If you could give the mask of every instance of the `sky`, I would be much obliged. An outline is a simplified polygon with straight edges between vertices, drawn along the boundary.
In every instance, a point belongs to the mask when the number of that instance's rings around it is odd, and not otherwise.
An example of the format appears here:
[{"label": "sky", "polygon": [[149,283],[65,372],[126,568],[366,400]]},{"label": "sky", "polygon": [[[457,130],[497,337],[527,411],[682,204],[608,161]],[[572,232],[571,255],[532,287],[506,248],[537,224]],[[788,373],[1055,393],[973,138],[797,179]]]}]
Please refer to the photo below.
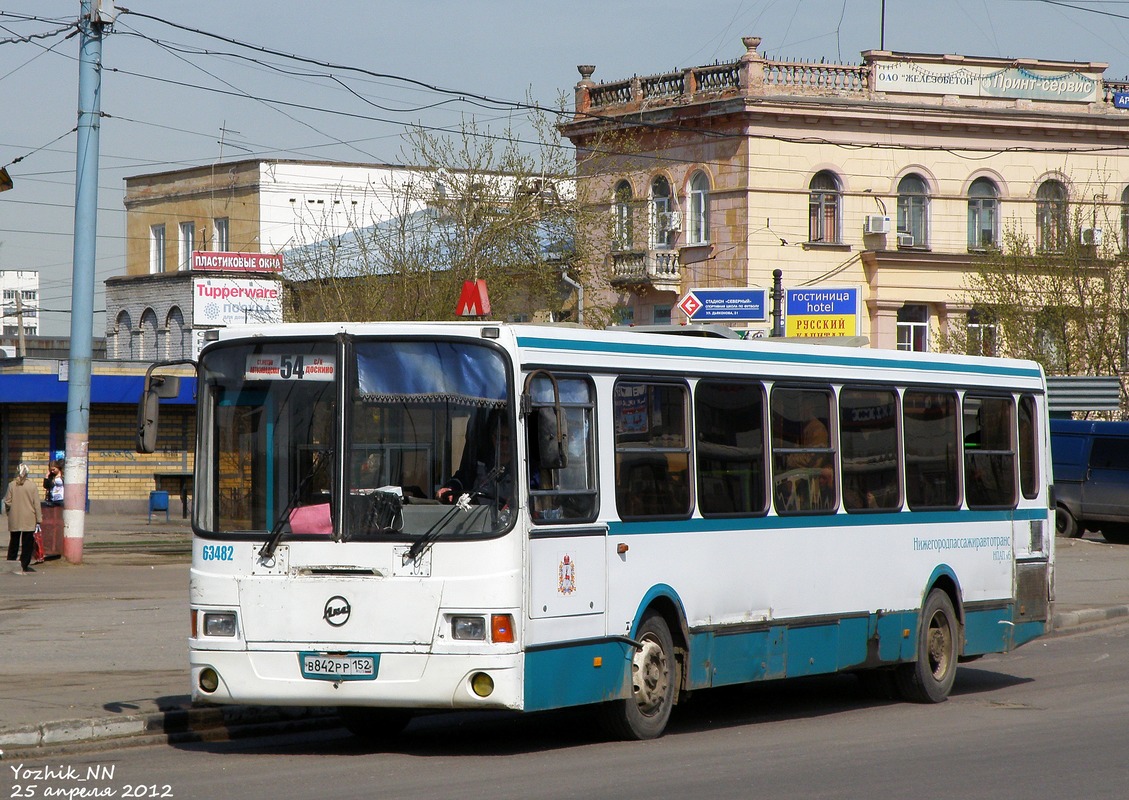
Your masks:
[{"label": "sky", "polygon": [[[486,135],[522,134],[527,101],[554,108],[563,97],[569,108],[580,64],[596,64],[595,81],[612,81],[738,59],[744,51],[741,36],[760,36],[761,53],[772,59],[858,64],[868,49],[1108,63],[1107,80],[1129,76],[1129,0],[608,0],[324,0],[314,3],[291,0],[116,0],[120,14],[103,41],[94,336],[105,335],[104,280],[125,273],[124,180],[128,177],[249,157],[410,164],[403,133],[413,124],[456,137],[460,125],[471,121]],[[0,195],[0,270],[39,270],[43,336],[69,336],[72,264],[79,37],[67,38],[79,14],[81,0],[0,0],[0,166],[6,166],[16,185]]]}]

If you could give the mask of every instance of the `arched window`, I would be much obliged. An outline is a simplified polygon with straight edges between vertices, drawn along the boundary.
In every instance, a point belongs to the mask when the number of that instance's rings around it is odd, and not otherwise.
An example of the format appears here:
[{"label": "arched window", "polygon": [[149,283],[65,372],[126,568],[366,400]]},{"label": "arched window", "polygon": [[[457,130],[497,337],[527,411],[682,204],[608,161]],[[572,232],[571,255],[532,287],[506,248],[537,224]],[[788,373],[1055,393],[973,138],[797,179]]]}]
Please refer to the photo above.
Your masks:
[{"label": "arched window", "polygon": [[1067,193],[1065,185],[1060,181],[1053,179],[1045,180],[1039,187],[1036,196],[1036,249],[1043,252],[1060,252],[1065,249],[1068,225],[1067,214]]},{"label": "arched window", "polygon": [[133,340],[132,320],[127,310],[122,310],[117,316],[114,333],[114,356],[120,360],[131,360],[135,357],[132,350]]},{"label": "arched window", "polygon": [[140,325],[141,336],[140,351],[140,360],[153,361],[158,359],[157,339],[158,327],[158,321],[155,313],[151,308],[147,308],[142,315]]},{"label": "arched window", "polygon": [[812,178],[809,187],[810,192],[809,205],[809,242],[840,243],[840,200],[841,190],[837,177],[829,171],[821,171]]},{"label": "arched window", "polygon": [[968,249],[973,250],[982,250],[997,247],[999,240],[998,226],[999,210],[998,191],[996,185],[988,178],[978,178],[969,186],[968,199]]},{"label": "arched window", "polygon": [[185,332],[183,315],[179,307],[174,306],[169,311],[166,322],[167,334],[165,358],[171,359],[191,357],[185,338]]},{"label": "arched window", "polygon": [[668,180],[663,176],[656,176],[651,183],[650,211],[651,249],[672,249],[676,233],[678,228],[676,216],[673,212],[671,188]]},{"label": "arched window", "polygon": [[926,184],[923,178],[915,173],[903,177],[898,186],[898,247],[925,247],[928,243],[928,208],[929,198]]},{"label": "arched window", "polygon": [[710,241],[709,221],[709,178],[705,172],[699,170],[694,173],[689,183],[687,244],[704,244]]},{"label": "arched window", "polygon": [[1122,252],[1129,252],[1129,187],[1122,191],[1121,200],[1120,223],[1121,231],[1120,245]]},{"label": "arched window", "polygon": [[613,208],[613,250],[628,250],[632,247],[633,241],[632,211],[633,191],[629,181],[623,180],[616,185],[614,193]]}]

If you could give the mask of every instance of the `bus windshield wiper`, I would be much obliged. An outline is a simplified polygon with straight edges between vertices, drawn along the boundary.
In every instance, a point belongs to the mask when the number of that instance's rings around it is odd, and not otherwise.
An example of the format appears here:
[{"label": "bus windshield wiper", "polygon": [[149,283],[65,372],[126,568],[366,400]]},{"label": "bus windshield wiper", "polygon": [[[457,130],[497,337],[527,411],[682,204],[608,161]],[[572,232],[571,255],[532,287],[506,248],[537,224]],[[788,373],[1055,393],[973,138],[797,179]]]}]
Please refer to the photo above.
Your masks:
[{"label": "bus windshield wiper", "polygon": [[447,524],[458,512],[470,513],[472,499],[482,495],[486,486],[499,480],[506,472],[506,466],[497,466],[481,478],[470,491],[461,495],[451,509],[435,523],[432,527],[413,543],[404,556],[404,563],[415,560],[420,557],[433,542],[441,535]]},{"label": "bus windshield wiper", "polygon": [[259,558],[265,560],[270,559],[282,538],[284,534],[284,528],[290,517],[291,512],[297,507],[303,492],[323,469],[325,464],[330,460],[330,451],[316,451],[314,467],[310,472],[296,487],[289,498],[288,503],[273,525],[270,535],[258,552]]}]

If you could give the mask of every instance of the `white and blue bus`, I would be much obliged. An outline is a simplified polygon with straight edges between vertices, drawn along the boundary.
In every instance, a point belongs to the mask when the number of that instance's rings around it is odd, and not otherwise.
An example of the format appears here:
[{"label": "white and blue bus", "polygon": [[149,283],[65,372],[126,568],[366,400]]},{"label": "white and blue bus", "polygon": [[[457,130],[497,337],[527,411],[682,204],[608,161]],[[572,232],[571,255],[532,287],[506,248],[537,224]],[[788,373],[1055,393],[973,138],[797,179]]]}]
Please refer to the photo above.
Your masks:
[{"label": "white and blue bus", "polygon": [[[675,704],[690,691],[747,682],[853,671],[916,702],[942,702],[950,692],[959,662],[1012,649],[1049,631],[1052,610],[1054,533],[1044,376],[1036,363],[807,344],[491,323],[324,323],[213,331],[199,358],[190,655],[193,698],[219,703],[336,706],[349,729],[374,739],[397,734],[415,712],[438,709],[542,710],[592,704],[615,736],[643,739],[662,734]],[[141,428],[156,425],[151,402]]]}]

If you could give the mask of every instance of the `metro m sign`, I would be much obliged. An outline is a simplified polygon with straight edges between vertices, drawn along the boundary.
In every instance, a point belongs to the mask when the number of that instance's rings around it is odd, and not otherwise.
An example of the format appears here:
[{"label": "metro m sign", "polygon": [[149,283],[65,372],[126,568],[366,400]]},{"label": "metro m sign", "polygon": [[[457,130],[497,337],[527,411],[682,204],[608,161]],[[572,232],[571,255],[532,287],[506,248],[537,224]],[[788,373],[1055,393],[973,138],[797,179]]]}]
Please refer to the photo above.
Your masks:
[{"label": "metro m sign", "polygon": [[491,310],[486,281],[482,280],[464,281],[462,292],[456,307],[456,314],[460,316],[468,316],[473,317],[490,315]]}]

